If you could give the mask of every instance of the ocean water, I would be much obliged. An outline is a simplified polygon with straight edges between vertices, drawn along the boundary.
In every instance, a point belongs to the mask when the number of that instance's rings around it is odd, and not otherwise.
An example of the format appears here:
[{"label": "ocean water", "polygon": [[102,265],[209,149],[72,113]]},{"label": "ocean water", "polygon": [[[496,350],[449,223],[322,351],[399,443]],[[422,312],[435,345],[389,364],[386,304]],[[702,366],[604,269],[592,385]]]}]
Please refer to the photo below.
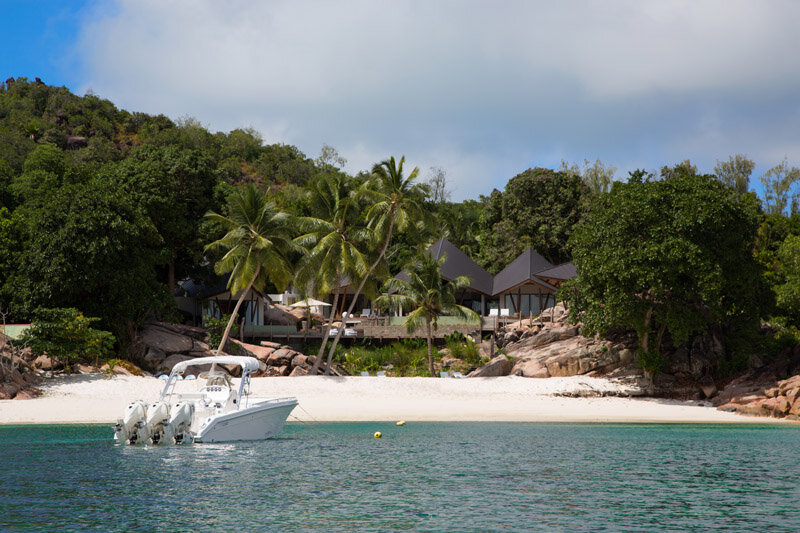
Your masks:
[{"label": "ocean water", "polygon": [[[0,426],[0,530],[201,531],[393,531],[744,531],[800,532],[800,428],[792,426],[621,425],[492,423],[410,423],[402,428],[388,423],[287,424],[280,437],[263,442],[152,447],[115,446],[108,425],[40,426]],[[383,439],[372,438],[374,431],[382,431]]]}]

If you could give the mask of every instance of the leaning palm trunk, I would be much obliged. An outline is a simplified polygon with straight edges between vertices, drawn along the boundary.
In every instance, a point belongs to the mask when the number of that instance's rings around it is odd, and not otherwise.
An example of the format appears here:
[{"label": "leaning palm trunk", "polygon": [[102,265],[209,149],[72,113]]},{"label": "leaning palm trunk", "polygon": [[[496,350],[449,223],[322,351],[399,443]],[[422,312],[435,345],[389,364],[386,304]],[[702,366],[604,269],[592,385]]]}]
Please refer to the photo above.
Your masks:
[{"label": "leaning palm trunk", "polygon": [[[394,217],[390,222],[386,240],[378,257],[363,277],[354,295],[347,312],[348,316],[353,312],[358,298],[368,279],[371,275],[384,256],[391,241],[394,223]],[[337,345],[338,345],[345,328],[340,327],[330,349],[328,355],[325,374],[330,376],[330,364]]]},{"label": "leaning palm trunk", "polygon": [[429,317],[426,322],[427,336],[427,349],[429,369],[431,377],[435,377],[435,373],[433,360],[432,347],[432,341],[431,322]]},{"label": "leaning palm trunk", "polygon": [[335,291],[331,312],[323,331],[320,347],[313,365],[309,373],[311,375],[316,375],[320,368],[329,333],[333,322],[336,308],[337,308],[340,290],[339,290],[338,286]]},{"label": "leaning palm trunk", "polygon": [[252,287],[260,272],[260,267],[256,269],[255,274],[247,286],[238,300],[236,305],[231,315],[228,323],[224,332],[219,346],[216,353],[217,356],[224,348],[228,339],[230,331],[240,308],[242,303],[249,291]]}]

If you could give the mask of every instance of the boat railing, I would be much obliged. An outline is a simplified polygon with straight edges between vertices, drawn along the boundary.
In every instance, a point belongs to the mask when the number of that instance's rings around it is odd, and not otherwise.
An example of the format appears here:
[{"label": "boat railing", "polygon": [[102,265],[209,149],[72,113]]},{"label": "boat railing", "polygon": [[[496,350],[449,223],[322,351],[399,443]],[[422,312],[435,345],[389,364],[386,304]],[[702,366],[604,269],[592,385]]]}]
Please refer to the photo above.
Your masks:
[{"label": "boat railing", "polygon": [[297,397],[281,397],[279,398],[262,399],[254,398],[255,402],[256,401],[260,404],[276,403],[280,403],[288,401],[297,401]]}]

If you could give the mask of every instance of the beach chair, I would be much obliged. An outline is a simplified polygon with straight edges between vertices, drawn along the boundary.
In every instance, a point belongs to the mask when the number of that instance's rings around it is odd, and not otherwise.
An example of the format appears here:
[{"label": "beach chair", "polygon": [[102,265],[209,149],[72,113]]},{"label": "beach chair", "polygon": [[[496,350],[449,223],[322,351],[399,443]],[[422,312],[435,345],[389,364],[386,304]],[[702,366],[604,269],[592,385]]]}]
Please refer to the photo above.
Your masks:
[{"label": "beach chair", "polygon": [[329,333],[329,337],[335,337],[338,333],[338,328],[330,328]]},{"label": "beach chair", "polygon": [[366,318],[370,318],[372,315],[372,310],[368,308],[362,310],[361,317]]},{"label": "beach chair", "polygon": [[376,372],[376,377],[386,377],[386,375],[385,371],[380,371]]},{"label": "beach chair", "polygon": [[443,378],[449,378],[451,377],[449,372],[447,371],[441,371],[440,373],[440,377]]},{"label": "beach chair", "polygon": [[353,337],[357,336],[357,332],[355,329],[349,328],[345,328],[343,335],[346,337]]},{"label": "beach chair", "polygon": [[452,377],[455,378],[462,378],[464,377],[462,373],[457,371],[454,371]]},{"label": "beach chair", "polygon": [[365,371],[363,371],[359,374],[363,377],[369,377],[369,372]]}]

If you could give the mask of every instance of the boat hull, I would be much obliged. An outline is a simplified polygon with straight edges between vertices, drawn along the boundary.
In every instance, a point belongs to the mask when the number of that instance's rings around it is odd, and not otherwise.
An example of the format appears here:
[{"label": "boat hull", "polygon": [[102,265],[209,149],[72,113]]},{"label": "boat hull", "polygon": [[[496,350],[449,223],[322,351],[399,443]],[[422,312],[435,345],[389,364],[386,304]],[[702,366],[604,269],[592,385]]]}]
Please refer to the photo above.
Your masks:
[{"label": "boat hull", "polygon": [[200,422],[200,428],[192,428],[193,442],[219,442],[264,440],[277,434],[282,428],[287,418],[298,402],[295,398],[281,398],[279,399],[262,400],[254,399],[250,400],[248,407],[220,415],[208,418]]}]

